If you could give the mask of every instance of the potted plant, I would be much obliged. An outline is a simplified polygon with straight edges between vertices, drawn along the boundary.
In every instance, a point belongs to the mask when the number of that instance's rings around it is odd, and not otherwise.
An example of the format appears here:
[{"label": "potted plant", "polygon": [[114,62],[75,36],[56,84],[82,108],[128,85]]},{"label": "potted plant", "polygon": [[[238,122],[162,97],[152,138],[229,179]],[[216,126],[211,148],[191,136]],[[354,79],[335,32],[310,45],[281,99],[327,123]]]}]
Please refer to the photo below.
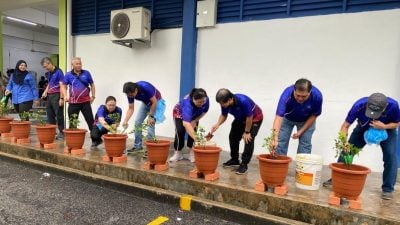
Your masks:
[{"label": "potted plant", "polygon": [[117,128],[117,124],[119,124],[121,119],[120,114],[116,113],[112,113],[107,116],[115,122],[109,127],[109,133],[102,136],[104,142],[106,153],[108,157],[121,157],[126,149],[126,145],[127,135],[125,131],[125,130],[118,132]]},{"label": "potted plant", "polygon": [[46,112],[42,110],[38,110],[40,111],[34,112],[30,115],[37,121],[37,124],[33,126],[36,128],[38,138],[40,145],[49,144],[54,143],[54,140],[56,132],[56,128],[57,126],[53,124],[46,124],[46,122],[43,118],[44,113]]},{"label": "potted plant", "polygon": [[341,197],[347,198],[349,200],[356,200],[361,193],[364,186],[367,175],[370,173],[370,169],[366,167],[359,165],[353,164],[353,157],[358,154],[361,150],[352,144],[348,143],[346,135],[344,133],[340,132],[335,140],[334,150],[336,151],[336,157],[342,157],[344,163],[332,163],[328,166],[332,169],[332,189],[336,196]]},{"label": "potted plant", "polygon": [[21,112],[23,113],[19,113],[19,116],[20,120],[15,120],[11,122],[10,123],[12,136],[18,140],[19,139],[28,139],[29,137],[31,125],[31,123],[29,120],[29,112]]},{"label": "potted plant", "polygon": [[12,109],[12,107],[8,106],[5,102],[1,102],[0,105],[0,134],[6,133],[10,133],[11,129],[11,127],[10,122],[13,121],[13,118],[8,116]]},{"label": "potted plant", "polygon": [[196,169],[190,172],[191,176],[196,178],[200,175],[194,173],[200,173],[205,176],[206,180],[213,180],[218,179],[218,174],[216,171],[218,164],[220,152],[221,152],[221,148],[216,146],[213,144],[210,145],[206,143],[211,135],[205,135],[205,129],[199,125],[195,134],[196,139],[193,148],[194,153]]},{"label": "potted plant", "polygon": [[70,118],[69,119],[69,128],[64,130],[65,139],[67,147],[66,146],[65,152],[68,152],[75,153],[72,151],[77,150],[77,154],[82,154],[85,152],[83,151],[78,151],[81,150],[84,143],[85,137],[85,135],[87,131],[86,129],[79,129],[78,127],[80,122],[79,119],[78,114],[72,114]]},{"label": "potted plant", "polygon": [[147,152],[148,164],[143,165],[145,169],[154,167],[155,170],[160,171],[167,170],[168,168],[167,160],[168,158],[170,146],[170,141],[168,140],[160,140],[156,138],[156,136],[151,137],[151,140],[147,139],[147,137],[149,125],[146,120],[140,127],[136,127],[135,129],[137,129],[142,132],[143,140],[145,140],[145,144],[147,149]]},{"label": "potted plant", "polygon": [[261,179],[264,185],[268,187],[274,187],[283,185],[285,181],[288,171],[289,163],[293,160],[289,157],[284,155],[277,155],[276,150],[273,145],[273,141],[275,140],[276,136],[276,132],[273,128],[270,135],[265,138],[262,147],[266,148],[269,152],[269,154],[262,154],[257,157],[259,161],[259,168]]}]

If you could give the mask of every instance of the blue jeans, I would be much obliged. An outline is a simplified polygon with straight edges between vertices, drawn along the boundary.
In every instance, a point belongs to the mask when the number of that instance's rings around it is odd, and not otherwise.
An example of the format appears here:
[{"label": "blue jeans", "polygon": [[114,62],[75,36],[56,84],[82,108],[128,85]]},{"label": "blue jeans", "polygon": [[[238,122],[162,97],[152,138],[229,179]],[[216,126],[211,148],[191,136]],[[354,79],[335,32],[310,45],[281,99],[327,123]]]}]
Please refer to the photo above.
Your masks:
[{"label": "blue jeans", "polygon": [[[384,168],[383,173],[382,180],[383,178],[383,183],[381,187],[383,192],[393,192],[397,177],[397,156],[396,152],[397,146],[397,129],[389,129],[385,131],[387,131],[388,135],[388,139],[380,143],[383,155]],[[363,148],[366,144],[364,137],[364,132],[370,127],[368,126],[362,127],[358,124],[354,129],[349,139],[349,143],[350,143],[359,148]],[[339,157],[338,162],[343,162],[342,157]]]},{"label": "blue jeans", "polygon": [[[141,127],[143,125],[142,124],[148,115],[151,106],[149,104],[149,106],[142,103],[139,109],[135,122],[135,136],[134,147],[137,149],[141,149],[142,147],[142,134],[141,130],[138,131],[137,127]],[[149,126],[148,131],[147,138],[148,140],[152,140],[155,136],[155,126],[153,125],[154,126]]]},{"label": "blue jeans", "polygon": [[[283,118],[280,130],[279,132],[278,141],[277,153],[280,155],[287,155],[288,148],[289,144],[289,141],[291,137],[294,126],[296,126],[297,130],[299,130],[304,126],[305,122],[294,122],[289,120],[285,118]],[[297,149],[297,153],[311,153],[312,144],[311,143],[312,136],[315,130],[315,122],[299,137],[299,144]]]}]

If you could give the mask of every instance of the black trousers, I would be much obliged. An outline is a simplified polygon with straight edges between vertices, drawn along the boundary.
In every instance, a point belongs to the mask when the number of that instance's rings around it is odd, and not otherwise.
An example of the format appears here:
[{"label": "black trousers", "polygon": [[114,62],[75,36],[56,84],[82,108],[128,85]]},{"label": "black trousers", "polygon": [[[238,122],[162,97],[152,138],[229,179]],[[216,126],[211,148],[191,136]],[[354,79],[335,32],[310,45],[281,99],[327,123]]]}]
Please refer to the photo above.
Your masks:
[{"label": "black trousers", "polygon": [[[14,107],[17,113],[29,112],[33,105],[33,101],[25,101],[27,102],[23,102],[18,104],[14,104]],[[28,116],[27,121],[29,121],[29,117]]]},{"label": "black trousers", "polygon": [[[183,125],[183,120],[179,118],[174,118],[175,126],[175,134],[174,145],[174,149],[180,151],[183,149],[185,141],[185,137],[186,131],[184,126]],[[192,149],[194,141],[188,134],[187,146]],[[197,125],[195,129],[196,131],[197,129]]]},{"label": "black trousers", "polygon": [[60,94],[61,93],[55,93],[53,94],[49,94],[47,97],[47,104],[46,108],[47,118],[47,122],[50,124],[57,124],[60,133],[63,133],[64,127],[64,114],[63,110],[64,108],[63,106],[59,106]]},{"label": "black trousers", "polygon": [[91,131],[91,135],[92,143],[96,142],[100,142],[103,140],[101,139],[102,135],[109,133],[108,132],[108,130],[104,128],[99,129],[96,125],[94,125]]},{"label": "black trousers", "polygon": [[[239,121],[234,120],[232,123],[230,132],[229,137],[230,148],[231,152],[230,152],[232,160],[238,160],[239,158],[239,149],[240,141],[242,140],[242,136],[245,130],[245,122]],[[252,139],[249,143],[245,144],[243,153],[242,154],[242,164],[248,164],[250,161],[252,157],[254,150],[254,144],[255,138],[257,135],[260,127],[262,123],[262,121],[258,121],[260,122],[254,122],[252,125],[250,132]]]},{"label": "black trousers", "polygon": [[69,104],[68,111],[68,115],[70,119],[73,113],[74,114],[78,114],[79,116],[79,112],[82,112],[83,115],[90,131],[94,130],[93,129],[94,119],[90,102],[87,102],[83,103],[79,103]]}]

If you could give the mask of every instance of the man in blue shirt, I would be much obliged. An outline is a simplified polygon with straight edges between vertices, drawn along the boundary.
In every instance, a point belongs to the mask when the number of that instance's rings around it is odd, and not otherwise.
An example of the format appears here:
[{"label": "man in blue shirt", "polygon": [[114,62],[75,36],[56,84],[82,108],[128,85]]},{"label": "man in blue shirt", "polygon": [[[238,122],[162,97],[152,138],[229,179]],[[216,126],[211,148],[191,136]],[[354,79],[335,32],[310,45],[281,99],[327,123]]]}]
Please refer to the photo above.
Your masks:
[{"label": "man in blue shirt", "polygon": [[[162,108],[163,106],[160,104],[164,104],[164,106],[163,110],[165,110],[165,105],[163,100],[160,93],[153,85],[148,82],[144,81],[140,81],[135,83],[131,82],[126,82],[123,87],[123,92],[127,95],[129,106],[127,111],[126,116],[122,124],[125,129],[128,127],[128,122],[134,112],[134,99],[141,101],[143,103],[139,109],[137,117],[135,121],[135,128],[140,127],[148,115],[148,118],[147,122],[149,125],[147,137],[149,139],[155,138],[155,126],[156,120],[160,120],[156,114],[157,108]],[[132,153],[136,150],[142,150],[142,133],[140,129],[135,129],[135,136],[134,147],[128,150],[127,153]],[[162,122],[161,120],[156,122]],[[146,151],[144,156],[146,157]],[[162,116],[164,113],[162,111]]]},{"label": "man in blue shirt", "polygon": [[50,58],[45,57],[41,60],[41,64],[47,71],[45,75],[48,81],[48,85],[45,88],[42,94],[43,95],[39,97],[45,98],[47,97],[46,111],[47,117],[47,122],[50,124],[57,124],[59,131],[57,137],[57,139],[63,140],[64,138],[63,129],[64,131],[64,107],[63,109],[64,103],[64,97],[62,96],[61,89],[62,83],[64,79],[64,74],[61,69],[55,66]]},{"label": "man in blue shirt", "polygon": [[[246,173],[248,168],[247,164],[250,162],[254,149],[254,140],[257,135],[263,119],[263,114],[261,108],[256,104],[248,96],[241,94],[233,94],[227,89],[223,88],[218,91],[216,95],[216,100],[221,106],[221,114],[216,124],[211,128],[211,134],[215,132],[219,127],[227,119],[228,113],[234,115],[234,120],[232,123],[229,138],[231,159],[224,163],[223,164],[224,167],[235,167],[239,166],[236,170],[236,174],[240,175]],[[244,151],[242,154],[242,163],[239,162],[239,146],[241,138],[245,141]]]},{"label": "man in blue shirt", "polygon": [[[315,129],[316,118],[321,114],[323,98],[321,92],[315,87],[312,84],[309,80],[303,78],[296,81],[294,85],[287,87],[282,94],[279,101],[273,125],[273,129],[275,133],[275,139],[273,142],[273,147],[276,148],[278,154],[283,155],[287,155],[290,137],[293,139],[299,139],[299,144],[297,149],[297,153],[311,153],[312,144],[311,143],[312,136]],[[297,130],[292,136],[292,130],[296,126]]]},{"label": "man in blue shirt", "polygon": [[[83,112],[82,113],[90,131],[93,129],[94,119],[92,110],[91,105],[95,99],[95,95],[96,91],[94,82],[91,73],[87,70],[82,69],[82,65],[81,58],[77,57],[74,57],[71,62],[73,69],[65,74],[63,82],[61,86],[62,93],[64,100],[69,103],[68,108],[68,117],[71,118],[73,114],[79,115],[79,112]],[[70,96],[67,95],[67,89],[69,89]]]},{"label": "man in blue shirt", "polygon": [[[398,102],[391,98],[387,97],[381,93],[375,93],[367,97],[363,97],[354,103],[341,127],[341,132],[347,136],[349,128],[354,121],[357,120],[357,124],[350,136],[349,141],[348,142],[359,148],[363,148],[366,144],[364,137],[364,133],[371,127],[381,130],[387,130],[388,138],[380,143],[383,155],[384,167],[383,174],[382,195],[381,197],[386,200],[392,199],[393,195],[394,187],[397,177],[397,157],[396,153],[397,135],[397,127],[399,126],[400,118],[400,112]],[[332,185],[332,180],[330,179],[322,184],[323,186],[328,187]],[[339,157],[338,162],[343,162],[343,158]]]}]

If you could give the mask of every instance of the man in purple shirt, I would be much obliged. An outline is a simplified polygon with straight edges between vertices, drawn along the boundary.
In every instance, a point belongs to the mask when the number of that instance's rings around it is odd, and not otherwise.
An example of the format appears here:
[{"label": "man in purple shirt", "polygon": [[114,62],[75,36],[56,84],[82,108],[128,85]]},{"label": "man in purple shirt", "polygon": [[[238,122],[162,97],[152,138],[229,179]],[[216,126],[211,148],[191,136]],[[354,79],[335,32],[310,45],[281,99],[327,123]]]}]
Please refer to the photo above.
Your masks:
[{"label": "man in purple shirt", "polygon": [[[129,106],[127,111],[126,116],[122,124],[124,128],[128,128],[128,122],[134,112],[134,99],[141,101],[143,103],[139,109],[137,117],[135,121],[135,127],[141,127],[147,116],[148,118],[147,123],[150,125],[148,129],[147,139],[155,138],[155,125],[158,115],[156,115],[156,109],[161,106],[159,105],[165,101],[163,101],[160,93],[153,85],[148,82],[144,81],[140,81],[135,83],[131,82],[126,82],[123,87],[123,92],[127,95]],[[142,133],[140,129],[135,129],[135,136],[134,147],[126,152],[133,153],[135,150],[140,151],[143,149],[142,144]],[[146,157],[147,152],[145,152],[144,157]],[[161,113],[164,114],[164,112]]]},{"label": "man in purple shirt", "polygon": [[[384,167],[383,173],[382,196],[381,194],[382,199],[388,200],[392,199],[397,177],[397,157],[396,153],[397,135],[397,130],[400,120],[400,113],[399,106],[397,101],[380,93],[375,93],[367,97],[363,97],[354,103],[341,127],[341,132],[347,136],[349,128],[354,121],[357,120],[357,124],[350,136],[349,141],[348,142],[359,148],[363,148],[366,144],[364,137],[364,133],[371,127],[381,130],[387,130],[388,138],[380,143],[383,155]],[[323,186],[330,187],[332,183],[331,178],[329,180],[323,183]],[[343,158],[340,156],[337,162],[343,162]]]},{"label": "man in purple shirt", "polygon": [[[236,170],[236,174],[245,174],[248,168],[247,164],[250,162],[254,149],[254,140],[257,135],[263,119],[263,114],[261,108],[256,104],[248,96],[241,94],[233,94],[227,89],[223,88],[218,91],[216,95],[216,100],[221,106],[221,114],[216,124],[211,129],[211,134],[215,132],[219,127],[227,119],[228,113],[233,115],[234,119],[231,125],[231,128],[229,136],[230,151],[231,159],[224,163],[223,164],[224,167],[235,167],[239,166]],[[242,138],[245,143],[242,155],[242,163],[239,162],[239,145]]]},{"label": "man in purple shirt", "polygon": [[41,61],[42,67],[47,70],[45,75],[48,81],[48,84],[43,92],[41,98],[47,98],[46,112],[47,116],[47,122],[50,124],[57,124],[59,131],[57,137],[57,139],[63,140],[64,138],[63,129],[64,131],[64,113],[63,115],[64,98],[61,93],[60,88],[62,84],[64,77],[62,70],[55,66],[50,58],[44,57]]},{"label": "man in purple shirt", "polygon": [[[311,143],[312,136],[315,129],[316,118],[321,114],[323,98],[321,92],[315,87],[312,84],[309,80],[303,78],[296,81],[295,84],[286,88],[280,97],[273,125],[273,130],[275,133],[275,139],[273,142],[273,147],[276,148],[278,154],[283,155],[287,155],[290,137],[299,140],[299,144],[297,149],[297,153],[311,153],[312,144]],[[297,130],[292,136],[292,130],[296,126]]]},{"label": "man in purple shirt", "polygon": [[[79,114],[81,111],[83,115],[90,131],[92,131],[94,120],[91,105],[95,98],[95,86],[91,75],[89,71],[82,69],[82,65],[81,60],[78,56],[72,59],[72,65],[73,69],[64,76],[62,88],[62,92],[65,99],[69,104],[68,109],[68,115],[70,119],[73,114]],[[67,91],[68,86],[70,94],[68,98]]]}]

